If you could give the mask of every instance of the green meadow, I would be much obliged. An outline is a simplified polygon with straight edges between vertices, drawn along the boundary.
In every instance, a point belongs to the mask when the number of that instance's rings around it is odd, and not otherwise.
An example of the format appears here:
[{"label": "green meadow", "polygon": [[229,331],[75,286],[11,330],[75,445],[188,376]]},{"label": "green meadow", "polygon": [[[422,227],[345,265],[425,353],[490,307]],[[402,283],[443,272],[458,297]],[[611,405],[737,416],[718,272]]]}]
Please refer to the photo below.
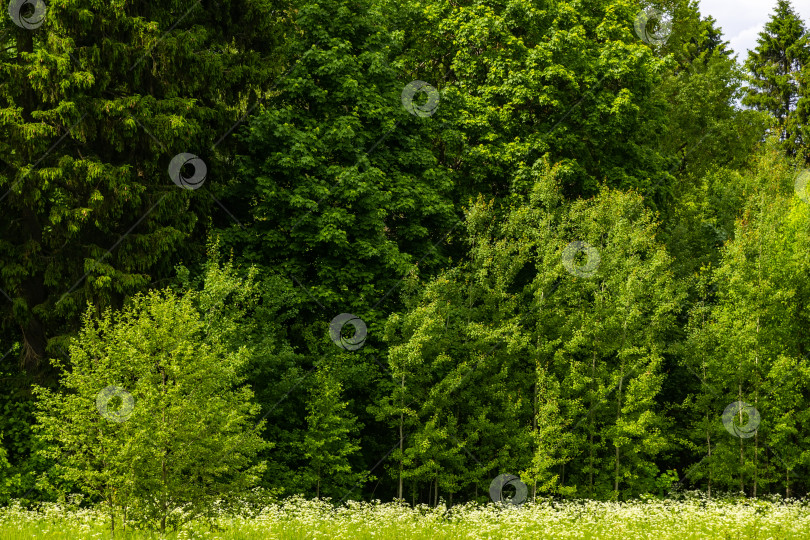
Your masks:
[{"label": "green meadow", "polygon": [[[351,503],[335,509],[329,502],[294,498],[267,505],[253,516],[219,516],[211,523],[191,522],[179,530],[161,536],[157,533],[136,530],[118,531],[117,538],[148,539],[156,538],[179,539],[201,538],[229,540],[278,539],[457,539],[531,538],[628,540],[633,539],[679,540],[694,539],[789,539],[810,538],[810,506],[803,501],[719,500],[697,498],[678,501],[656,499],[619,503],[581,500],[561,502],[545,501],[525,504],[520,507],[472,504],[430,507],[422,504],[415,507],[393,503]],[[0,510],[0,537],[5,540],[103,538],[110,537],[109,522],[101,512],[88,509],[68,509],[50,502],[35,511],[12,506]]]}]

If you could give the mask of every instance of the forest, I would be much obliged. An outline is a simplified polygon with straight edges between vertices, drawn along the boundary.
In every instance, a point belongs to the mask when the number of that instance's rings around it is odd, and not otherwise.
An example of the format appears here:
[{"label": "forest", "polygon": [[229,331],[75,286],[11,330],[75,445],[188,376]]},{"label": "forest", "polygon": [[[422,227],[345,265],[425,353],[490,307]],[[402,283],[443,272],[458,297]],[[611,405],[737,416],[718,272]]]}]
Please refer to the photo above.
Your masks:
[{"label": "forest", "polygon": [[693,0],[165,0],[12,0],[0,23],[0,506],[76,500],[117,520],[146,523],[162,532],[221,507],[249,505],[252,497],[297,497],[336,504],[377,500],[429,506],[541,499],[619,502],[698,491],[706,496],[805,498],[810,492],[810,25],[787,0],[777,0],[753,51],[732,51],[718,23]]}]

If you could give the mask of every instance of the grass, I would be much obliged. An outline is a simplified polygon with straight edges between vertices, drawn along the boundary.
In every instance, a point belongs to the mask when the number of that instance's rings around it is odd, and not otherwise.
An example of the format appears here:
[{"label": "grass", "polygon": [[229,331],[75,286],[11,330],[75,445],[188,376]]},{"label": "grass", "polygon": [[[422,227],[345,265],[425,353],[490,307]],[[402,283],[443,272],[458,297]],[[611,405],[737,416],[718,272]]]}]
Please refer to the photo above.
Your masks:
[{"label": "grass", "polygon": [[[212,532],[207,524],[192,522],[179,531],[166,534],[166,539],[316,539],[487,539],[491,538],[620,539],[686,540],[691,539],[810,539],[810,504],[806,501],[724,500],[697,498],[682,500],[653,500],[614,503],[591,501],[542,502],[526,504],[519,508],[472,504],[432,507],[422,505],[414,508],[394,503],[350,503],[335,510],[328,502],[293,497],[267,506],[254,517],[220,516],[217,521],[220,531]],[[66,509],[50,502],[33,511],[14,505],[0,509],[0,540],[110,538],[108,522],[100,511],[90,509]],[[161,538],[156,532],[128,531],[126,535],[116,534],[117,538]]]}]

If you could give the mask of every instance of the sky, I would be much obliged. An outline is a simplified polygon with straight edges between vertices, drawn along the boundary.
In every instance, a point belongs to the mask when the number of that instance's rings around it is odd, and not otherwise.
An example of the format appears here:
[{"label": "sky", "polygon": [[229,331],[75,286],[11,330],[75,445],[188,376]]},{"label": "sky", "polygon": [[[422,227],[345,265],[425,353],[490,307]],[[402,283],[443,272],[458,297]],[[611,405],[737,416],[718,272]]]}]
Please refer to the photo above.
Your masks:
[{"label": "sky", "polygon": [[[778,0],[699,0],[701,14],[713,16],[722,30],[725,38],[729,43],[741,62],[747,58],[747,50],[755,48],[758,35],[774,11]],[[805,21],[805,26],[810,27],[810,0],[792,0],[794,11]]]}]

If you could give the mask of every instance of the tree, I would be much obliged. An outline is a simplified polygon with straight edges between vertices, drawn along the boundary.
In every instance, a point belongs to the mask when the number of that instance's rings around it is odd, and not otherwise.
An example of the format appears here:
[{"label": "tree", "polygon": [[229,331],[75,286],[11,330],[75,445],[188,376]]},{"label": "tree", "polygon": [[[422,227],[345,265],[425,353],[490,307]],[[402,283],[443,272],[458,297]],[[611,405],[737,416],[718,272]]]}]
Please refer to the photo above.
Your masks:
[{"label": "tree", "polygon": [[[283,67],[271,50],[281,51],[289,11],[285,3],[265,0],[229,0],[190,10],[181,0],[157,3],[69,0],[49,3],[40,28],[22,29],[6,12],[0,19],[0,224],[0,257],[4,261],[0,281],[0,323],[6,340],[22,342],[18,361],[30,374],[49,374],[47,356],[64,354],[87,300],[101,310],[106,306],[120,307],[125,297],[169,277],[177,260],[199,258],[205,234],[202,227],[215,208],[210,193],[218,193],[232,176],[225,160],[233,151],[234,139],[215,145]],[[208,168],[207,185],[197,192],[177,188],[168,175],[168,165],[174,156],[185,151],[201,155]]]},{"label": "tree", "polygon": [[[684,33],[691,38],[672,53],[678,63],[664,77],[655,91],[664,104],[667,121],[662,127],[659,138],[661,153],[671,160],[668,170],[681,181],[669,187],[674,199],[679,199],[685,188],[693,186],[695,181],[713,168],[720,166],[735,168],[743,166],[767,127],[762,114],[740,109],[736,102],[744,96],[743,86],[746,76],[727,48],[728,42],[721,40],[722,34],[712,17],[702,18],[696,9],[684,13],[686,20],[679,20],[679,26],[666,45],[674,48],[676,39]],[[669,205],[664,203],[661,208],[664,212]],[[680,30],[680,26],[687,26],[686,30]]]},{"label": "tree", "polygon": [[[39,398],[35,431],[47,445],[41,452],[54,461],[49,484],[58,488],[59,480],[75,481],[82,492],[103,503],[109,512],[113,534],[117,520],[142,522],[164,533],[168,528],[200,516],[211,516],[213,502],[240,493],[256,483],[266,464],[253,461],[258,452],[269,445],[259,437],[263,423],[251,424],[260,407],[251,403],[253,391],[246,385],[244,371],[252,353],[245,347],[233,348],[217,331],[208,332],[213,320],[195,306],[200,295],[194,290],[180,296],[168,290],[136,295],[119,313],[107,308],[100,317],[94,315],[94,306],[87,307],[81,331],[71,344],[69,360],[56,360],[62,371],[60,391],[35,387]],[[209,273],[208,289],[221,290],[222,280]],[[250,288],[250,282],[237,284]]]},{"label": "tree", "polygon": [[[716,292],[714,303],[695,311],[691,323],[687,360],[704,382],[692,398],[687,409],[704,413],[706,422],[697,424],[692,432],[692,441],[701,440],[701,455],[711,455],[707,469],[696,472],[694,480],[709,477],[712,486],[746,492],[754,496],[783,490],[786,497],[808,487],[801,480],[808,466],[806,426],[810,419],[807,402],[808,348],[805,329],[810,325],[806,306],[810,298],[810,290],[804,277],[809,270],[807,229],[810,224],[810,206],[795,193],[796,172],[789,161],[780,156],[773,144],[759,160],[755,169],[742,177],[746,194],[733,239],[723,247],[721,263],[710,274],[710,282]],[[725,407],[736,401],[748,402],[759,412],[760,422],[754,436],[734,438],[727,433],[719,418]]]},{"label": "tree", "polygon": [[[658,470],[654,461],[669,444],[664,435],[668,420],[655,403],[663,379],[662,364],[666,337],[682,294],[670,271],[671,260],[655,238],[655,223],[640,197],[605,188],[595,199],[565,203],[556,166],[534,169],[535,185],[526,201],[499,219],[494,204],[480,200],[468,210],[469,258],[429,282],[404,314],[392,316],[386,336],[393,342],[388,354],[396,383],[403,374],[407,392],[396,390],[387,410],[393,417],[406,412],[414,431],[404,452],[405,475],[424,482],[439,468],[456,469],[456,456],[448,451],[467,447],[475,459],[465,453],[466,468],[477,474],[461,476],[468,491],[507,471],[527,471],[527,478],[549,492],[619,498],[654,490]],[[598,275],[569,274],[563,254],[574,237],[590,243],[588,257],[599,255]],[[550,422],[572,427],[555,442],[544,439],[555,434]],[[557,480],[549,467],[558,464],[569,465],[567,477],[561,470]],[[396,407],[405,400],[418,406]]]},{"label": "tree", "polygon": [[300,451],[309,462],[309,466],[301,472],[301,481],[296,484],[314,491],[316,497],[336,495],[355,485],[362,475],[354,469],[350,460],[361,446],[352,438],[359,428],[355,419],[347,411],[348,402],[341,401],[342,384],[336,380],[328,363],[324,362],[317,368],[307,404],[307,422],[308,428],[302,442]]},{"label": "tree", "polygon": [[[664,437],[669,422],[657,402],[664,376],[662,363],[668,351],[667,343],[683,293],[682,286],[673,278],[672,260],[655,236],[658,226],[638,196],[604,188],[597,197],[562,206],[558,223],[551,222],[557,253],[562,252],[563,261],[537,246],[536,275],[524,289],[528,304],[522,311],[529,315],[525,324],[532,344],[556,343],[553,347],[539,348],[538,352],[560,385],[566,420],[574,436],[566,463],[569,477],[560,474],[560,485],[576,487],[577,493],[597,497],[624,498],[640,493],[653,492],[658,470],[656,461],[671,443]],[[553,172],[536,185],[535,204],[515,212],[508,237],[515,238],[533,222],[542,222],[542,207],[552,202]],[[572,239],[586,243],[581,249],[587,257],[582,263],[573,260],[568,264],[585,264],[591,273],[564,273],[566,248]],[[552,275],[563,278],[552,296],[547,298]],[[529,233],[533,245],[541,245],[541,234]]]},{"label": "tree", "polygon": [[746,165],[769,126],[769,116],[765,113],[740,108],[738,102],[744,95],[745,73],[732,56],[720,29],[712,17],[702,18],[694,2],[677,11],[677,22],[666,45],[674,60],[674,66],[665,74],[656,90],[667,118],[657,137],[660,153],[667,158],[668,173],[677,181],[660,185],[644,193],[649,206],[661,212],[663,238],[673,256],[678,277],[690,279],[701,265],[718,260],[720,243],[733,233],[733,215],[728,216],[727,209],[736,210],[734,171]]},{"label": "tree", "polygon": [[[313,371],[326,349],[335,349],[332,343],[322,343],[329,320],[341,313],[350,312],[361,318],[369,328],[368,340],[350,363],[335,365],[331,375],[356,404],[347,412],[363,426],[359,446],[371,461],[394,444],[361,404],[376,401],[379,395],[380,368],[370,356],[379,354],[380,332],[375,332],[398,302],[397,288],[401,280],[417,263],[423,270],[435,269],[446,263],[447,255],[442,239],[457,221],[450,195],[452,185],[447,171],[438,165],[430,135],[443,116],[441,101],[433,117],[412,115],[403,106],[402,93],[415,77],[408,77],[395,60],[403,45],[401,34],[390,27],[383,4],[369,0],[298,1],[295,23],[303,34],[289,45],[296,61],[239,135],[244,151],[236,163],[240,182],[232,183],[223,202],[245,226],[221,227],[222,242],[239,254],[239,260],[292,284],[286,291],[297,314],[285,328],[292,352],[282,369],[300,378]],[[285,397],[273,414],[293,425],[278,435],[285,440],[273,454],[284,468],[293,472],[309,465],[298,450],[306,435],[299,430],[307,423],[306,393]],[[269,409],[285,392],[267,392]],[[276,381],[280,373],[264,369],[256,373]],[[266,384],[267,378],[253,380],[258,387]]]},{"label": "tree", "polygon": [[769,112],[773,117],[780,137],[788,154],[792,156],[799,154],[806,159],[810,159],[806,149],[805,127],[810,119],[807,115],[807,105],[800,103],[808,98],[802,90],[803,81],[800,75],[810,62],[810,46],[806,27],[794,10],[789,0],[778,0],[776,8],[765,28],[759,35],[756,48],[750,52],[745,65],[752,75],[750,88],[742,103],[758,110]]},{"label": "tree", "polygon": [[530,187],[531,167],[548,153],[553,161],[569,164],[562,186],[567,197],[592,196],[601,180],[615,188],[642,188],[661,178],[663,159],[650,144],[666,122],[654,91],[667,64],[634,34],[633,23],[639,8],[637,1],[588,0],[580,5],[567,2],[508,4],[497,1],[472,2],[468,0],[405,4],[398,16],[410,46],[404,51],[401,61],[425,80],[447,80],[447,87],[442,96],[442,105],[450,114],[447,125],[438,135],[437,147],[442,163],[464,182],[458,182],[456,200],[465,205],[480,193],[499,202],[508,200],[514,192],[523,193]]},{"label": "tree", "polygon": [[[222,233],[226,244],[237,247],[244,260],[297,279],[312,298],[332,309],[357,313],[371,326],[393,299],[385,295],[422,255],[430,254],[421,264],[434,267],[444,259],[430,251],[436,240],[430,231],[450,229],[455,220],[448,195],[450,184],[421,131],[437,120],[411,115],[402,106],[402,92],[410,81],[403,79],[391,56],[402,47],[396,33],[390,33],[379,6],[369,0],[301,2],[297,22],[307,36],[294,46],[300,57],[289,74],[280,80],[276,91],[241,134],[248,152],[239,162],[242,184],[234,185],[228,200],[247,211],[243,218],[252,222],[247,230],[235,226]],[[324,316],[312,305],[310,320],[319,320]]]}]

